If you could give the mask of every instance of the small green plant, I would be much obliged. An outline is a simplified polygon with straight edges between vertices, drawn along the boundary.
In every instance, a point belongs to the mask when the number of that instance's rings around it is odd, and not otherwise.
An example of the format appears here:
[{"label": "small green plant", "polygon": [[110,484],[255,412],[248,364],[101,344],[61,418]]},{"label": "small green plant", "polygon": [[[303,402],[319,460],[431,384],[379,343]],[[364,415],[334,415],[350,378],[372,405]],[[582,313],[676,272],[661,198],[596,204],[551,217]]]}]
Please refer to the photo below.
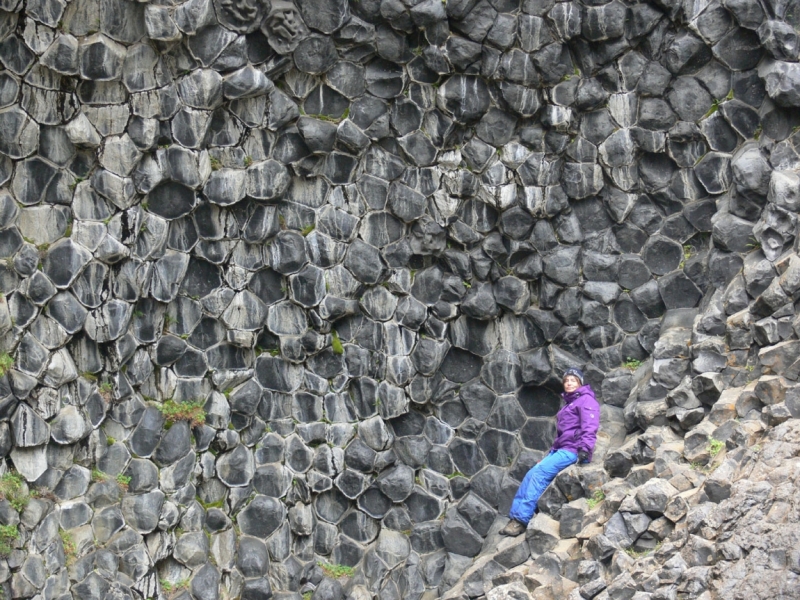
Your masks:
[{"label": "small green plant", "polygon": [[341,355],[344,353],[344,349],[342,343],[336,330],[331,330],[332,342],[332,349],[334,354]]},{"label": "small green plant", "polygon": [[304,237],[308,235],[313,231],[315,230],[315,225],[313,224],[309,224],[302,228],[301,233]]},{"label": "small green plant", "polygon": [[70,191],[74,191],[79,183],[85,180],[83,179],[86,179],[82,177],[78,177],[73,180],[73,182],[68,185],[68,187]]},{"label": "small green plant", "polygon": [[93,468],[91,474],[91,478],[93,482],[105,482],[108,478],[107,474],[103,472],[96,468]]},{"label": "small green plant", "polygon": [[115,479],[117,483],[123,490],[123,491],[127,491],[131,481],[131,476],[126,476],[122,474],[118,474]]},{"label": "small green plant", "polygon": [[653,548],[644,550],[638,552],[632,547],[627,548],[625,551],[629,556],[635,559],[641,558],[649,555],[657,551],[661,546],[661,541]]},{"label": "small green plant", "polygon": [[247,167],[251,166],[253,163],[253,158],[249,155],[244,158],[244,166]]},{"label": "small green plant", "polygon": [[642,361],[628,356],[626,360],[623,364],[623,368],[624,367],[632,371],[634,371],[642,365]]},{"label": "small green plant", "polygon": [[355,570],[351,567],[343,565],[319,562],[318,564],[322,569],[326,576],[336,579],[347,577],[351,577],[355,574]]},{"label": "small green plant", "polygon": [[200,497],[196,497],[197,501],[207,510],[213,508],[220,508],[220,509],[224,507],[224,499],[212,502],[204,502]]},{"label": "small green plant", "polygon": [[466,477],[464,474],[458,471],[454,471],[454,472],[445,476],[449,479],[453,479],[457,477]]},{"label": "small green plant", "polygon": [[719,106],[719,101],[715,99],[707,112],[703,117],[703,119],[709,117],[714,114],[718,110]]},{"label": "small green plant", "polygon": [[13,358],[7,353],[2,353],[0,356],[0,377],[4,376],[11,368],[13,366],[14,362]]},{"label": "small green plant", "polygon": [[12,544],[19,536],[19,532],[16,525],[0,525],[0,556],[6,556],[10,554],[12,550]]},{"label": "small green plant", "polygon": [[113,384],[110,382],[102,382],[98,387],[99,392],[101,396],[106,402],[110,402],[112,398],[113,388]]},{"label": "small green plant", "polygon": [[222,166],[222,164],[218,158],[212,157],[210,159],[210,164],[212,171],[216,171],[220,169]]},{"label": "small green plant", "polygon": [[206,416],[204,409],[204,402],[199,400],[197,401],[177,402],[169,398],[157,407],[163,414],[168,424],[171,424],[178,421],[188,421],[193,426],[199,426],[204,424]]},{"label": "small green plant", "polygon": [[66,560],[67,566],[71,566],[74,562],[77,556],[77,547],[72,536],[69,532],[62,529],[59,531]]},{"label": "small green plant", "polygon": [[709,438],[709,439],[707,448],[711,457],[716,457],[725,447],[725,442],[713,438]]},{"label": "small green plant", "polygon": [[169,593],[181,590],[188,589],[189,585],[189,579],[184,579],[174,583],[172,583],[165,579],[160,579],[159,581],[164,592]]},{"label": "small green plant", "polygon": [[275,357],[280,355],[280,351],[278,348],[273,348],[275,349],[271,349],[269,352],[271,356]]},{"label": "small green plant", "polygon": [[587,503],[589,510],[593,509],[605,499],[605,494],[601,489],[597,489],[593,494],[591,498],[587,499]]},{"label": "small green plant", "polygon": [[0,498],[8,501],[16,511],[22,512],[27,506],[31,497],[22,477],[17,472],[10,472],[0,477]]},{"label": "small green plant", "polygon": [[116,439],[115,438],[111,436],[107,436],[107,446],[111,446],[115,444],[116,443]]},{"label": "small green plant", "polygon": [[311,600],[313,593],[312,591],[306,591],[302,596],[303,600]]}]

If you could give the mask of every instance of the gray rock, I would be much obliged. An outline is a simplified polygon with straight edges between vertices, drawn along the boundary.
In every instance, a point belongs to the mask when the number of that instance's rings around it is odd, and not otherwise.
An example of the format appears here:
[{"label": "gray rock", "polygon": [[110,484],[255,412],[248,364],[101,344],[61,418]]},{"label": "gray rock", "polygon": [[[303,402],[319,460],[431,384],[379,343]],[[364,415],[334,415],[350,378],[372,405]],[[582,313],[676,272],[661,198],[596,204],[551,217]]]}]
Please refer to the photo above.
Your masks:
[{"label": "gray rock", "polygon": [[446,514],[442,527],[442,537],[444,541],[446,549],[450,552],[464,556],[473,556],[477,555],[481,548],[483,540],[469,525],[455,508],[451,508]]},{"label": "gray rock", "polygon": [[642,486],[636,494],[636,499],[644,512],[653,515],[663,514],[666,509],[667,503],[673,496],[677,495],[678,491],[667,481],[660,479],[652,479]]},{"label": "gray rock", "polygon": [[317,4],[312,3],[306,0],[297,3],[304,21],[310,28],[315,29],[325,34],[331,34],[342,26],[350,17],[348,4],[341,0],[325,0],[324,2]]},{"label": "gray rock", "polygon": [[153,531],[157,526],[165,496],[159,489],[148,493],[134,496],[125,496],[122,501],[122,510],[126,523],[136,531],[143,534]]},{"label": "gray rock", "polygon": [[240,487],[248,485],[252,479],[255,473],[255,462],[252,454],[244,445],[240,445],[231,451],[223,454],[218,457],[216,463],[216,469],[217,475],[222,482],[229,487]]},{"label": "gray rock", "polygon": [[458,121],[469,122],[478,120],[489,107],[490,98],[485,83],[479,78],[457,75],[450,78],[439,89],[438,101],[441,102],[443,108],[452,114]]},{"label": "gray rock", "polygon": [[14,440],[16,445],[24,448],[43,445],[47,442],[50,436],[50,430],[46,422],[31,408],[25,404],[20,404],[14,414],[11,420],[12,431],[14,436]]},{"label": "gray rock", "polygon": [[179,562],[190,568],[197,567],[207,562],[209,550],[209,543],[207,538],[205,532],[190,532],[182,535],[177,539],[173,553],[174,558]]},{"label": "gray rock", "polygon": [[91,254],[84,248],[74,243],[70,238],[58,242],[49,248],[47,255],[43,263],[43,271],[57,287],[62,289],[69,287],[91,258]]},{"label": "gray rock", "polygon": [[282,504],[279,500],[260,495],[256,495],[246,508],[240,512],[236,519],[243,533],[264,539],[278,528],[285,518],[286,512]]},{"label": "gray rock", "polygon": [[16,469],[27,481],[31,482],[35,481],[44,474],[48,467],[46,451],[46,447],[42,446],[31,448],[25,448],[17,446],[11,450],[10,456]]},{"label": "gray rock", "polygon": [[117,43],[101,34],[95,34],[81,41],[79,49],[79,66],[80,74],[83,79],[102,81],[116,80],[121,76],[122,62],[125,55],[125,47]]},{"label": "gray rock", "polygon": [[187,455],[191,448],[191,439],[188,422],[184,421],[178,421],[162,436],[159,444],[153,456],[155,460],[159,465],[166,466],[173,464],[183,457]]},{"label": "gray rock", "polygon": [[757,30],[761,44],[776,60],[783,60],[796,61],[800,52],[800,46],[797,33],[793,27],[787,23],[777,20],[765,20],[760,25]]},{"label": "gray rock", "polygon": [[91,430],[89,424],[84,416],[78,408],[74,406],[64,406],[50,423],[50,434],[54,441],[59,444],[72,444],[79,441],[89,434]]},{"label": "gray rock", "polygon": [[264,200],[272,200],[282,195],[287,189],[290,181],[288,173],[285,167],[277,161],[269,160],[254,165],[248,168],[247,173],[247,194],[252,197]]},{"label": "gray rock", "polygon": [[271,249],[272,268],[276,271],[283,274],[289,274],[299,271],[306,261],[305,241],[303,237],[295,232],[287,231],[278,234],[275,239]]}]

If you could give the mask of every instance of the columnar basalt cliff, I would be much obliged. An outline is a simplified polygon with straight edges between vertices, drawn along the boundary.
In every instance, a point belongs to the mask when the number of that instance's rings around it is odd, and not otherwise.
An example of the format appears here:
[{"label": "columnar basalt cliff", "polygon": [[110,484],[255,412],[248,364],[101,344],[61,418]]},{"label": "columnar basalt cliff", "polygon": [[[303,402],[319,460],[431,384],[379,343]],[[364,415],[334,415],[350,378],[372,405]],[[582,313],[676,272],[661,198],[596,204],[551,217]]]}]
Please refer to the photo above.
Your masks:
[{"label": "columnar basalt cliff", "polygon": [[[45,599],[315,600],[544,599],[800,598],[800,325],[793,305],[800,296],[797,217],[800,201],[800,5],[790,0],[142,0],[0,0],[0,597]],[[499,538],[518,482],[552,442],[561,373],[570,365],[582,366],[603,407],[602,432],[593,464],[564,471],[546,493],[525,537]]]}]

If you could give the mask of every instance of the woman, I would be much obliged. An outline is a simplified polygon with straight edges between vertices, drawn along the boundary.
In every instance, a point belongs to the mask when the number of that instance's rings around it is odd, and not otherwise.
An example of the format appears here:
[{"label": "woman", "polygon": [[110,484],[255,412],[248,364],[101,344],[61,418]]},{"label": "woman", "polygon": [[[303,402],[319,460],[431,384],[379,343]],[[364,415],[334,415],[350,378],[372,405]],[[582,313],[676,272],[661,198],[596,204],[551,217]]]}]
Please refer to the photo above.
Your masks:
[{"label": "woman", "polygon": [[583,372],[577,368],[571,367],[565,371],[562,381],[564,405],[557,414],[557,435],[548,454],[526,474],[514,499],[509,515],[511,520],[501,532],[503,535],[516,536],[524,532],[528,523],[536,511],[539,498],[560,471],[577,462],[586,463],[591,461],[600,419],[600,410],[593,391],[589,385],[583,385]]}]

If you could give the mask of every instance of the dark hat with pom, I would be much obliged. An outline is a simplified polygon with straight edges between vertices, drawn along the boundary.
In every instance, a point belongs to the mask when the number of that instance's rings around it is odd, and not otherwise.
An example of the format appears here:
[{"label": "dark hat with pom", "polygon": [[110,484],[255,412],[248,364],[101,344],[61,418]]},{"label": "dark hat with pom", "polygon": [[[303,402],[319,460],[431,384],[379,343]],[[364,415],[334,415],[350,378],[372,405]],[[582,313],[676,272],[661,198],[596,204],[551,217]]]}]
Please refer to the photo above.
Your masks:
[{"label": "dark hat with pom", "polygon": [[569,367],[564,373],[562,377],[562,381],[568,376],[572,376],[576,377],[579,381],[582,386],[584,382],[584,374],[579,368],[575,367]]}]

